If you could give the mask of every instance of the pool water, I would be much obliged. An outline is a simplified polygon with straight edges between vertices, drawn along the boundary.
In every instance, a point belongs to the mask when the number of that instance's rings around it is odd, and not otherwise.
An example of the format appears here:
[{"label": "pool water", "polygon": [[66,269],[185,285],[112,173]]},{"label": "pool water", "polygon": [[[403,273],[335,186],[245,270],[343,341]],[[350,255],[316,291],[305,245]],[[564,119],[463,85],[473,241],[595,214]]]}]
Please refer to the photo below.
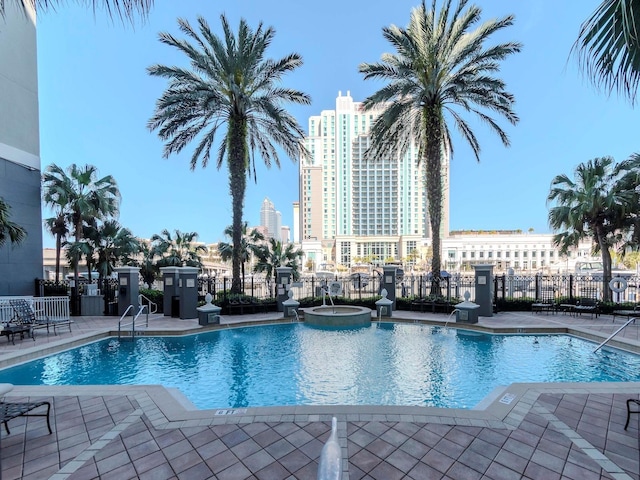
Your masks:
[{"label": "pool water", "polygon": [[587,382],[640,380],[640,357],[618,350],[603,350],[593,353],[594,344],[570,336],[552,335],[494,335],[413,324],[384,323],[378,326],[341,330],[316,329],[302,324],[290,324],[228,329],[180,337],[142,337],[132,341],[103,340],[0,371],[0,381],[20,385],[160,384],[180,389],[198,408],[235,408],[252,406],[303,405],[401,405],[472,408],[497,386],[518,382]]}]

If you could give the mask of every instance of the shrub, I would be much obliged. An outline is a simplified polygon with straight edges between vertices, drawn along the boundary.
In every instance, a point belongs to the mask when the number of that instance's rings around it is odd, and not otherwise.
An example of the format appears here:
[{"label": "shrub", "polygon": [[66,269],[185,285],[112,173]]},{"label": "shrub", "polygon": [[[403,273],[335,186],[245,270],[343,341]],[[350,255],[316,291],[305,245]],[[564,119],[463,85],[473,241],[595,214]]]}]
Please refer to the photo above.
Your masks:
[{"label": "shrub", "polygon": [[[143,295],[156,304],[158,309],[158,312],[163,313],[163,306],[164,292],[159,290],[149,289],[140,288],[139,293]],[[143,302],[144,304],[144,299]]]}]

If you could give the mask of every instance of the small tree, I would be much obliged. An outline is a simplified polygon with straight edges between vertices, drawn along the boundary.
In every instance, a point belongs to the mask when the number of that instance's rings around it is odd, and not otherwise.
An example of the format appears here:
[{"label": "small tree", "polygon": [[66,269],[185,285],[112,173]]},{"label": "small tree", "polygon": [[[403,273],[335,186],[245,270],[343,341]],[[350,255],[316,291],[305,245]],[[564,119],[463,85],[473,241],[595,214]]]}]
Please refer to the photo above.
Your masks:
[{"label": "small tree", "polygon": [[276,268],[284,266],[292,268],[292,276],[295,281],[299,278],[299,268],[298,263],[303,256],[302,250],[296,250],[293,244],[289,243],[284,248],[282,242],[273,238],[269,238],[268,242],[254,247],[253,248],[257,261],[254,267],[254,272],[261,273],[265,273],[267,282],[271,289],[271,278],[275,283],[277,274]]}]

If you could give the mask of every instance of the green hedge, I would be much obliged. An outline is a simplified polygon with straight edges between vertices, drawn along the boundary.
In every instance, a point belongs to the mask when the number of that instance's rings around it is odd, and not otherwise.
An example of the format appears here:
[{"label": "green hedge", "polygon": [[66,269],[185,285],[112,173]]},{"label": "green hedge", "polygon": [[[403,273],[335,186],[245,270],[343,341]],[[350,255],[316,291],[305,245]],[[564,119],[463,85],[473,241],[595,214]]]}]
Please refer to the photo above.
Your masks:
[{"label": "green hedge", "polygon": [[163,303],[164,295],[163,291],[151,289],[140,288],[139,293],[143,295],[156,304],[159,313],[163,313]]}]

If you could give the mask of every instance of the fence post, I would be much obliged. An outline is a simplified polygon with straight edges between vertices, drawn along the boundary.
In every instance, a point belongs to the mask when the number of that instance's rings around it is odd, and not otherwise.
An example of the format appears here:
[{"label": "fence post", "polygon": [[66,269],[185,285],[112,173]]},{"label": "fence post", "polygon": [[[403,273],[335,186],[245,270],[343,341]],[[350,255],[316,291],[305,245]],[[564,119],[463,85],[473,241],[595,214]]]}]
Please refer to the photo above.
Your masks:
[{"label": "fence post", "polygon": [[227,299],[227,278],[225,277],[223,277],[223,296],[225,303]]},{"label": "fence post", "polygon": [[540,292],[540,274],[537,273],[534,278],[535,278],[535,300],[541,300],[542,298]]},{"label": "fence post", "polygon": [[574,299],[573,290],[573,278],[574,280],[573,274],[569,274],[569,298],[572,303]]}]

